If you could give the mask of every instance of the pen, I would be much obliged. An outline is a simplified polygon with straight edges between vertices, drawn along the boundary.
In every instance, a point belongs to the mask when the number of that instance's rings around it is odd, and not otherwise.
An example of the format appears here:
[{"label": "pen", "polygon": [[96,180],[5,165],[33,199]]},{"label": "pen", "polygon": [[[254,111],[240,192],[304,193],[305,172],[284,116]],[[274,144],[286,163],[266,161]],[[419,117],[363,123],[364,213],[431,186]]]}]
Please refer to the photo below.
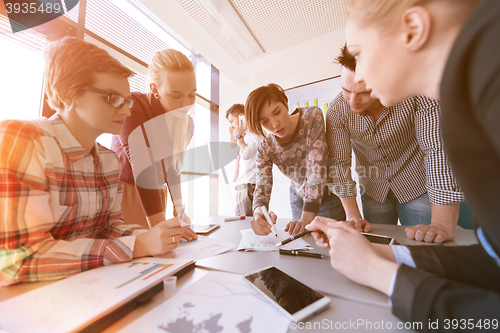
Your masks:
[{"label": "pen", "polygon": [[263,213],[267,221],[271,226],[271,229],[275,236],[278,237],[275,225],[273,224],[271,219],[265,206],[261,206],[261,210]]},{"label": "pen", "polygon": [[326,256],[318,253],[312,253],[305,251],[289,250],[279,249],[279,253],[283,255],[302,256],[309,257],[318,258],[322,259],[327,257]]},{"label": "pen", "polygon": [[294,240],[302,237],[311,233],[311,231],[307,230],[304,231],[299,233],[287,239],[280,242],[281,243],[276,244],[278,247],[286,244]]},{"label": "pen", "polygon": [[246,219],[246,216],[234,216],[236,217],[232,217],[224,218],[224,220],[225,222],[232,221],[242,220]]}]

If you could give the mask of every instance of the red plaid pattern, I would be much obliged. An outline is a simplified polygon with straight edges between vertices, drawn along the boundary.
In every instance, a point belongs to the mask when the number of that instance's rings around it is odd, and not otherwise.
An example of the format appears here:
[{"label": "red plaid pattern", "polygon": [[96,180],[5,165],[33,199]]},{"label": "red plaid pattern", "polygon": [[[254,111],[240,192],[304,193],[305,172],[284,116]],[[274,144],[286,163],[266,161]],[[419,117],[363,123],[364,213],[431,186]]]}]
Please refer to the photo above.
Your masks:
[{"label": "red plaid pattern", "polygon": [[135,236],[145,231],[141,226],[123,224],[121,209],[121,190],[119,186],[119,163],[114,153],[97,143],[90,154],[83,148],[57,115],[47,119],[43,118],[29,121],[8,120],[0,123],[0,285],[7,285],[19,282],[58,279],[80,272],[108,264],[132,260]]}]

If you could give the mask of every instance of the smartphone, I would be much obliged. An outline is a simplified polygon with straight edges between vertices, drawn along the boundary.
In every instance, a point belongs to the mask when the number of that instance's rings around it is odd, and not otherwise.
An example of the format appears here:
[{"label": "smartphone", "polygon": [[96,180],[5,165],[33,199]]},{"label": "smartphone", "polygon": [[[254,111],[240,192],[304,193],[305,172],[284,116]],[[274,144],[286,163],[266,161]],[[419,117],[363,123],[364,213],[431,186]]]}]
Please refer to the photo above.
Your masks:
[{"label": "smartphone", "polygon": [[246,129],[245,116],[246,115],[239,115],[238,120],[239,118],[239,124],[241,128]]},{"label": "smartphone", "polygon": [[203,235],[208,234],[212,232],[220,227],[220,224],[210,224],[206,225],[196,224],[191,224],[190,227],[196,234],[200,234]]},{"label": "smartphone", "polygon": [[262,294],[272,300],[292,321],[297,322],[301,321],[318,313],[328,307],[330,303],[330,299],[298,281],[275,267],[268,267],[245,276],[244,279],[247,281]]},{"label": "smartphone", "polygon": [[401,245],[395,239],[387,236],[374,234],[366,233],[361,233],[372,243],[384,244],[389,245]]}]

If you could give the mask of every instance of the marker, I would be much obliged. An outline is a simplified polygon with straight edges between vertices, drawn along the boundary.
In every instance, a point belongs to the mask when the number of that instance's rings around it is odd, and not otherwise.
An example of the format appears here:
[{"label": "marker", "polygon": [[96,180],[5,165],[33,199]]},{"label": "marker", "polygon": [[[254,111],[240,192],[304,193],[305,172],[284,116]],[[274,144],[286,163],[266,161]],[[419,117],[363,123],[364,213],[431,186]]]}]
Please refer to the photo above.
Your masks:
[{"label": "marker", "polygon": [[327,256],[317,253],[312,253],[305,251],[289,250],[279,249],[279,253],[283,255],[301,256],[308,257],[318,258],[322,259],[327,257]]},{"label": "marker", "polygon": [[237,217],[232,217],[224,218],[225,223],[226,222],[230,221],[245,220],[246,218],[246,216],[235,216]]},{"label": "marker", "polygon": [[182,220],[183,220],[183,218],[185,211],[185,204],[183,204],[181,208],[181,211],[179,215],[179,219]]},{"label": "marker", "polygon": [[273,224],[271,219],[265,206],[261,206],[261,210],[263,213],[267,221],[271,226],[271,229],[275,236],[278,237],[275,225]]},{"label": "marker", "polygon": [[299,233],[287,239],[280,242],[281,243],[276,244],[278,247],[286,244],[294,240],[302,237],[307,235],[311,233],[311,231],[307,230],[304,231]]},{"label": "marker", "polygon": [[180,226],[182,227],[189,226],[189,224],[187,224],[187,223],[183,221],[183,219],[185,212],[185,204],[183,204],[181,208],[180,214],[179,214],[178,218],[180,222]]}]

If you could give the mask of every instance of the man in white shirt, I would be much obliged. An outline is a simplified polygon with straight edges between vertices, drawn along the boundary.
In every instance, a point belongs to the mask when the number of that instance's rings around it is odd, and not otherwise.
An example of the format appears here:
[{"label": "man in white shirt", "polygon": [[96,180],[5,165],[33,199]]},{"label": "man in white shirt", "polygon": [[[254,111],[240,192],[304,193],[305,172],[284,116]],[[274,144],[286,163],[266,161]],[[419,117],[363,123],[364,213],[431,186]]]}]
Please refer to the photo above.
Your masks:
[{"label": "man in white shirt", "polygon": [[240,150],[237,159],[235,174],[233,180],[236,185],[236,201],[235,214],[238,216],[253,216],[252,205],[256,179],[256,158],[257,150],[261,143],[262,139],[247,130],[244,119],[245,112],[243,104],[235,104],[226,111],[226,119],[230,122],[229,129],[231,140],[239,146]]}]

